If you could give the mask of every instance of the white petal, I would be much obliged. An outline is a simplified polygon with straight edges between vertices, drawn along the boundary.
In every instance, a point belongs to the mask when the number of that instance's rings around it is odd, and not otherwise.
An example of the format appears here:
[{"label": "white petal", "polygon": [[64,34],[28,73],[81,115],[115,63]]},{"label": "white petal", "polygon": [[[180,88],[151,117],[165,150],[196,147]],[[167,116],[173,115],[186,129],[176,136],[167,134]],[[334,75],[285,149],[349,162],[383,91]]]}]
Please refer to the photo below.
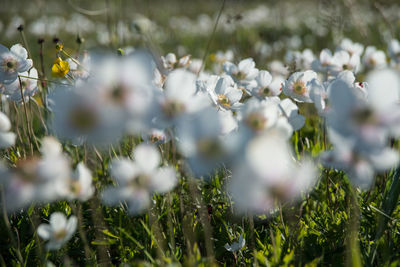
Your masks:
[{"label": "white petal", "polygon": [[10,50],[11,52],[23,59],[27,59],[28,55],[27,50],[20,44],[16,44],[14,45],[10,48]]},{"label": "white petal", "polygon": [[50,224],[53,229],[53,231],[57,232],[58,230],[65,229],[66,225],[67,225],[67,221],[66,217],[63,213],[59,212],[55,212],[51,214],[50,219]]},{"label": "white petal", "polygon": [[161,161],[160,154],[158,150],[153,146],[148,144],[140,144],[135,148],[134,155],[135,160],[140,167],[144,170],[149,172],[153,170],[158,167]]},{"label": "white petal", "polygon": [[367,77],[368,89],[368,96],[371,103],[373,105],[377,108],[385,108],[390,105],[397,102],[399,100],[400,86],[400,81],[399,74],[393,70],[387,69],[370,72]]},{"label": "white petal", "polygon": [[9,118],[2,112],[0,112],[0,131],[5,132],[10,130],[11,128],[11,124]]},{"label": "white petal", "polygon": [[42,239],[47,240],[50,238],[52,231],[52,227],[50,225],[46,224],[41,224],[37,229],[37,233]]},{"label": "white petal", "polygon": [[71,216],[68,220],[66,227],[67,234],[68,236],[72,236],[75,231],[76,231],[77,225],[77,217],[75,216]]},{"label": "white petal", "polygon": [[111,176],[122,186],[129,182],[131,180],[138,174],[139,170],[136,164],[132,161],[128,159],[121,158],[121,159],[112,161],[110,171]]},{"label": "white petal", "polygon": [[3,133],[0,132],[0,148],[7,148],[13,146],[15,143],[16,138],[16,134],[11,132]]},{"label": "white petal", "polygon": [[162,167],[164,168],[160,168],[152,178],[152,187],[155,192],[161,193],[165,193],[169,191],[174,188],[177,183],[176,173],[175,170],[169,167]]}]

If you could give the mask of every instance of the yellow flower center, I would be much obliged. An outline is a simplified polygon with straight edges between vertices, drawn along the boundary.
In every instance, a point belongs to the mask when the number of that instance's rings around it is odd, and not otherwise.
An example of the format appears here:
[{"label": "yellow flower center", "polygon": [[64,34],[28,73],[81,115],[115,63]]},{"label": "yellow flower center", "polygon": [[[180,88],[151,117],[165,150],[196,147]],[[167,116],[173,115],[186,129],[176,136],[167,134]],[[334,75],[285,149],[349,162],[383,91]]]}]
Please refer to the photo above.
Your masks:
[{"label": "yellow flower center", "polygon": [[265,117],[258,113],[255,112],[248,115],[245,121],[248,126],[255,131],[259,131],[263,130],[266,126],[267,120]]},{"label": "yellow flower center", "polygon": [[222,94],[220,94],[217,96],[218,98],[217,102],[222,106],[226,108],[230,108],[231,106],[230,100],[224,95]]},{"label": "yellow flower center", "polygon": [[62,229],[54,233],[54,238],[59,241],[60,240],[64,239],[66,237],[67,233],[68,232],[64,229]]},{"label": "yellow flower center", "polygon": [[303,95],[306,91],[305,83],[302,81],[297,81],[293,84],[293,88],[292,86],[294,92],[298,94]]},{"label": "yellow flower center", "polygon": [[168,118],[172,118],[184,112],[185,110],[186,109],[184,104],[180,102],[172,100],[165,102],[163,106],[162,105],[162,109],[164,113]]},{"label": "yellow flower center", "polygon": [[85,132],[89,132],[91,130],[96,127],[98,121],[96,115],[93,110],[87,107],[81,107],[77,108],[70,113],[69,120],[70,125],[74,128],[85,133]]},{"label": "yellow flower center", "polygon": [[218,140],[209,138],[204,138],[206,139],[201,139],[197,141],[197,148],[200,154],[204,156],[206,158],[216,158],[220,157],[223,153],[223,149],[220,144]]}]

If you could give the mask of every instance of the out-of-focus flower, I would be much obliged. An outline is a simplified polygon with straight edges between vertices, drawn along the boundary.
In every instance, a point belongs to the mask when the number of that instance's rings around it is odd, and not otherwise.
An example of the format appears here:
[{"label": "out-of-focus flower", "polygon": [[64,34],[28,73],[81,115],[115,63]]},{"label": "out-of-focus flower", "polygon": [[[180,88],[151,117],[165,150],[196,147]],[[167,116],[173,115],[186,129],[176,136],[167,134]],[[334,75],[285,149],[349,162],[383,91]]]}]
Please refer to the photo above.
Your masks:
[{"label": "out-of-focus flower", "polygon": [[246,148],[244,158],[234,167],[231,180],[228,186],[228,190],[235,202],[235,206],[239,211],[244,212],[251,210],[255,212],[264,213],[273,210],[278,203],[294,200],[300,197],[301,193],[305,193],[311,189],[314,184],[317,177],[314,165],[307,161],[300,163],[295,162],[288,144],[285,138],[283,138],[279,132],[269,131],[256,137],[250,141]]},{"label": "out-of-focus flower", "polygon": [[92,197],[94,193],[94,187],[92,183],[92,176],[90,171],[81,161],[77,166],[75,171],[71,173],[71,175],[61,180],[60,183],[57,183],[57,187],[56,189],[61,198],[74,199],[78,199],[81,201],[85,201]]},{"label": "out-of-focus flower", "polygon": [[351,57],[354,54],[361,56],[362,52],[363,54],[364,47],[362,44],[354,42],[351,40],[347,38],[344,38],[341,42],[338,48],[340,49],[338,50],[343,50],[349,53]]},{"label": "out-of-focus flower", "polygon": [[64,77],[67,75],[70,69],[70,67],[68,61],[65,61],[60,58],[62,57],[57,57],[57,58],[54,62],[53,66],[52,67],[52,75],[55,77],[63,78]]},{"label": "out-of-focus flower", "polygon": [[385,53],[381,50],[377,50],[376,47],[372,46],[368,46],[365,51],[365,53],[363,57],[363,63],[368,67],[372,69],[375,68],[383,68],[387,65]]},{"label": "out-of-focus flower", "polygon": [[143,140],[149,143],[156,145],[158,145],[166,143],[171,139],[170,135],[167,131],[153,128],[154,129],[151,129],[142,134],[142,136]]},{"label": "out-of-focus flower", "polygon": [[395,64],[399,64],[400,62],[400,43],[398,40],[394,39],[393,39],[389,42],[388,47],[388,52],[391,59]]},{"label": "out-of-focus flower", "polygon": [[117,187],[110,187],[105,189],[102,195],[103,202],[108,205],[116,205],[121,202],[126,201],[130,214],[138,214],[150,205],[150,198],[153,193],[165,193],[174,188],[177,182],[176,173],[174,169],[170,167],[159,167],[161,159],[159,151],[154,146],[146,144],[141,144],[135,148],[134,155],[134,161],[127,159],[123,159],[113,160],[111,166],[111,175],[117,182]]},{"label": "out-of-focus flower", "polygon": [[90,70],[91,76],[88,82],[85,86],[93,89],[93,94],[98,97],[103,106],[102,109],[108,107],[116,113],[119,113],[120,118],[116,117],[114,119],[120,119],[121,123],[125,122],[125,128],[128,133],[133,134],[140,134],[149,128],[151,117],[150,113],[153,112],[154,101],[153,94],[159,88],[154,88],[153,79],[155,64],[150,55],[146,52],[138,50],[127,56],[120,57],[108,54],[104,55],[92,55],[91,58]]},{"label": "out-of-focus flower", "polygon": [[239,240],[237,242],[233,242],[230,246],[228,243],[224,245],[224,247],[227,251],[231,252],[235,252],[240,250],[244,247],[246,243],[244,238],[243,235],[240,235]]},{"label": "out-of-focus flower", "polygon": [[16,137],[15,133],[11,132],[10,133],[11,127],[11,123],[9,119],[4,113],[0,112],[0,148],[7,148],[13,146],[15,143]]},{"label": "out-of-focus flower", "polygon": [[46,248],[49,250],[57,250],[61,248],[66,242],[68,242],[75,232],[77,227],[77,219],[75,216],[71,216],[68,220],[64,214],[60,212],[53,212],[50,217],[50,224],[42,224],[38,226],[37,232],[39,236],[43,239],[47,241]]},{"label": "out-of-focus flower", "polygon": [[329,91],[329,98],[331,108],[327,116],[328,122],[333,129],[340,134],[346,136],[358,136],[359,141],[365,145],[379,144],[386,143],[389,136],[397,137],[400,133],[400,108],[398,104],[400,83],[398,73],[391,70],[379,70],[371,73],[367,78],[368,86],[368,98],[360,91],[348,83],[342,80],[338,80]]},{"label": "out-of-focus flower", "polygon": [[352,70],[355,74],[358,70],[360,63],[360,55],[355,53],[351,55],[346,51],[342,50],[336,51],[332,56],[332,52],[328,49],[323,49],[320,54],[320,58],[313,61],[312,67],[315,71],[324,73],[330,75],[335,76],[339,73],[344,70]]},{"label": "out-of-focus flower", "polygon": [[177,138],[179,141],[177,144],[178,148],[182,155],[187,158],[190,168],[196,176],[206,175],[215,169],[228,161],[235,150],[238,144],[231,141],[231,139],[226,136],[222,137],[223,126],[221,121],[222,118],[215,109],[210,107],[195,114],[190,118],[181,121],[177,126]]},{"label": "out-of-focus flower", "polygon": [[85,82],[81,82],[74,87],[67,85],[57,85],[54,92],[49,95],[49,105],[54,115],[51,124],[51,128],[58,137],[64,140],[70,140],[76,143],[81,143],[85,141],[92,144],[105,145],[118,141],[122,137],[126,124],[127,116],[120,106],[113,105],[101,98],[101,95],[89,84]]},{"label": "out-of-focus flower", "polygon": [[0,83],[4,83],[9,84],[13,82],[17,79],[19,73],[26,72],[32,67],[33,63],[31,59],[28,59],[28,54],[26,50],[22,45],[18,44],[11,46],[10,50],[6,47],[0,44]]},{"label": "out-of-focus flower", "polygon": [[295,64],[295,67],[300,69],[301,70],[307,70],[311,68],[312,63],[315,59],[315,57],[313,53],[310,49],[306,49],[301,52],[297,51],[288,51],[285,56],[285,59],[288,64]]},{"label": "out-of-focus flower", "polygon": [[322,154],[321,157],[322,164],[328,167],[343,170],[348,176],[350,180],[354,185],[363,189],[368,189],[372,184],[375,172],[382,172],[390,169],[394,167],[398,164],[400,159],[397,151],[388,147],[381,145],[370,147],[360,146],[356,136],[344,136],[339,134],[332,129],[328,129],[329,139],[334,146],[333,150],[327,151]]},{"label": "out-of-focus flower", "polygon": [[16,168],[2,168],[2,183],[5,189],[5,204],[7,211],[12,212],[24,208],[33,202],[44,203],[49,203],[58,199],[62,198],[56,189],[64,180],[70,176],[70,162],[62,152],[61,144],[55,139],[51,137],[45,137],[42,141],[41,151],[43,157],[34,157],[17,161]]},{"label": "out-of-focus flower", "polygon": [[156,96],[156,105],[153,111],[153,123],[155,128],[161,128],[163,129],[174,125],[189,115],[202,109],[210,105],[212,103],[204,92],[197,92],[196,81],[196,75],[184,69],[175,69],[168,75],[164,85],[165,89]]}]

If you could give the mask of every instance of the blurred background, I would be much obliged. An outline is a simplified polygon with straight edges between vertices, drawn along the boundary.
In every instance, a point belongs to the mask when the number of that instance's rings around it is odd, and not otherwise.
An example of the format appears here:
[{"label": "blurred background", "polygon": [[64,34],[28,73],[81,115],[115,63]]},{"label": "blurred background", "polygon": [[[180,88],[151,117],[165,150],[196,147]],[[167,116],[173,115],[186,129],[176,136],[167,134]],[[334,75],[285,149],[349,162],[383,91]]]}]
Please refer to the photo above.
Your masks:
[{"label": "blurred background", "polygon": [[[17,27],[22,24],[31,50],[39,50],[38,39],[43,37],[45,53],[55,54],[53,39],[60,40],[67,50],[74,51],[104,47],[117,48],[146,47],[161,55],[172,52],[180,56],[190,54],[194,57],[201,58],[206,48],[222,5],[224,4],[217,29],[210,47],[210,52],[231,49],[238,58],[253,57],[256,61],[258,66],[263,67],[267,61],[283,57],[287,50],[300,50],[310,47],[314,52],[326,48],[333,49],[344,36],[356,41],[386,49],[388,39],[399,38],[400,16],[400,1],[344,0],[334,1],[324,0],[294,1],[260,1],[238,0],[167,1],[157,0],[138,1],[118,0],[70,0],[60,1],[38,0],[0,0],[0,43],[9,46],[17,42],[22,42]],[[55,60],[53,55],[50,60]]]}]

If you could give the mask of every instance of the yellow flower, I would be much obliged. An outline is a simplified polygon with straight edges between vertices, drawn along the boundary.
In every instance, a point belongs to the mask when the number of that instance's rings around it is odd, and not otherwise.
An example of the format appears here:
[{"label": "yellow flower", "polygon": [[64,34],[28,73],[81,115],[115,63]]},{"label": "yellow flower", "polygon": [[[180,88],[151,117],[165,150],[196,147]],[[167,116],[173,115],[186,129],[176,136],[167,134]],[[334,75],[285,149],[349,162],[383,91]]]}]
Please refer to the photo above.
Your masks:
[{"label": "yellow flower", "polygon": [[65,76],[69,71],[69,64],[67,61],[63,61],[59,56],[55,61],[52,67],[52,75],[56,77],[61,77],[59,78],[65,77]]},{"label": "yellow flower", "polygon": [[59,43],[56,44],[56,49],[59,51],[63,50],[63,44]]}]

